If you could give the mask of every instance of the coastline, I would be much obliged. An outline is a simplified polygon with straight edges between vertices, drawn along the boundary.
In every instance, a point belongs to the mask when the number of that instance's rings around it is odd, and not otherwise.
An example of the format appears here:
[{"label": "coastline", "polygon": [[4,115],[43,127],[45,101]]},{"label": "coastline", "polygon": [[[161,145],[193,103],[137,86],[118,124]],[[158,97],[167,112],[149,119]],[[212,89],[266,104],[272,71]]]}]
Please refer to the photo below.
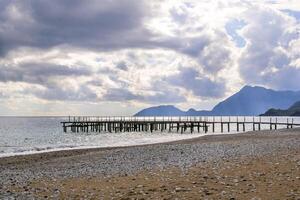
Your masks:
[{"label": "coastline", "polygon": [[[194,137],[190,138],[180,139],[176,139],[169,141],[161,142],[157,142],[142,144],[115,146],[102,147],[96,146],[86,146],[74,147],[60,148],[56,148],[38,151],[29,151],[9,153],[0,154],[0,165],[2,160],[13,159],[26,159],[26,157],[41,157],[46,156],[50,158],[54,156],[55,157],[60,156],[64,157],[69,155],[80,154],[97,151],[102,151],[109,150],[126,148],[135,147],[139,147],[155,145],[183,143],[189,143],[197,141],[201,141],[200,137],[205,141],[214,140],[214,138],[219,139],[217,140],[225,139],[232,136],[240,137],[244,137],[247,135],[252,134],[250,135],[265,133],[269,132],[269,130],[263,130],[259,131],[251,131],[231,133],[209,133]],[[280,132],[287,129],[278,129],[279,133]],[[300,130],[300,128],[296,128],[292,130],[296,130]],[[260,137],[266,137],[261,135],[256,135]]]},{"label": "coastline", "polygon": [[123,145],[111,146],[80,146],[64,147],[52,148],[48,148],[41,150],[37,150],[33,151],[33,150],[30,151],[14,152],[0,154],[0,160],[3,158],[16,157],[20,157],[34,155],[57,153],[66,153],[70,151],[74,151],[78,152],[79,151],[84,151],[82,152],[97,150],[95,151],[101,150],[119,148],[133,147],[142,146],[152,145],[159,144],[172,143],[177,141],[188,140],[196,138],[205,136],[203,133],[203,135],[199,135],[194,137],[182,139],[172,139],[171,141],[159,142],[155,142],[136,144]]},{"label": "coastline", "polygon": [[[187,135],[192,136],[194,137],[183,138],[185,139],[180,138],[175,139],[175,138],[168,140],[170,141],[158,142],[153,142],[137,144],[133,144],[116,146],[79,146],[65,147],[51,148],[47,148],[42,150],[15,152],[11,152],[0,154],[0,160],[5,158],[14,157],[20,157],[34,155],[46,154],[57,153],[67,154],[69,151],[80,152],[93,151],[93,150],[97,151],[101,150],[119,148],[125,148],[130,147],[145,146],[159,144],[169,144],[183,141],[192,140],[199,138],[208,136],[227,135],[243,134],[243,132],[238,132],[234,133],[217,133],[195,134],[195,136],[192,134],[187,133]],[[245,132],[246,133],[249,131]]]},{"label": "coastline", "polygon": [[[236,134],[210,135],[196,138],[164,143],[143,145],[126,147],[118,147],[62,151],[21,156],[8,157],[0,159],[0,174],[2,178],[0,192],[0,197],[34,197],[39,198],[43,195],[49,197],[63,197],[64,194],[68,194],[72,188],[65,188],[64,184],[73,185],[72,193],[77,194],[81,197],[91,192],[82,192],[82,188],[73,189],[77,183],[83,187],[96,187],[102,188],[103,184],[109,179],[114,180],[118,180],[114,187],[118,187],[118,182],[128,182],[128,187],[120,189],[125,197],[137,197],[137,194],[127,195],[130,190],[130,184],[137,185],[136,181],[129,181],[132,179],[136,179],[141,176],[151,178],[150,174],[158,174],[162,175],[171,173],[175,182],[180,185],[180,180],[187,178],[185,174],[192,177],[203,169],[208,170],[212,167],[223,166],[227,168],[230,164],[237,163],[236,170],[245,168],[245,163],[253,161],[255,165],[266,160],[270,163],[285,163],[281,158],[296,158],[291,163],[291,167],[296,170],[297,175],[293,178],[300,176],[300,129],[281,129],[283,130],[249,132]],[[108,187],[105,191],[101,190],[100,194],[115,193]],[[163,184],[171,184],[172,186],[165,188],[170,192],[175,190],[172,184],[167,181]],[[293,179],[293,185],[300,185],[300,179]],[[154,176],[153,182],[160,182],[159,176]],[[149,195],[157,193],[154,191],[148,191]],[[94,181],[96,184],[86,184]],[[142,179],[140,184],[144,185]],[[204,181],[201,187],[206,184]],[[95,195],[100,193],[94,192]],[[188,194],[184,192],[181,194]]]}]

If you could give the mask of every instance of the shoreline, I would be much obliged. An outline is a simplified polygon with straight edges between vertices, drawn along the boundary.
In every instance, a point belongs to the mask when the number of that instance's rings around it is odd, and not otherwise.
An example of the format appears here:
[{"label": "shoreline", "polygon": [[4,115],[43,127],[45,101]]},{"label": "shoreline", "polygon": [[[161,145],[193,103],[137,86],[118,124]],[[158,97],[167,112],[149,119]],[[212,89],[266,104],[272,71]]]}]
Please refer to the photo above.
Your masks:
[{"label": "shoreline", "polygon": [[144,147],[164,145],[180,144],[184,144],[214,142],[223,142],[234,139],[232,137],[236,139],[240,139],[245,140],[250,139],[254,137],[262,138],[274,137],[274,134],[268,136],[268,133],[276,133],[280,134],[275,137],[285,137],[284,133],[287,131],[292,132],[300,132],[300,128],[296,128],[294,129],[280,129],[271,131],[269,130],[254,131],[250,131],[238,133],[218,133],[202,135],[194,138],[182,139],[171,141],[145,144],[124,146],[102,147],[96,147],[88,148],[84,147],[80,148],[68,149],[57,150],[55,149],[52,151],[39,152],[39,151],[32,153],[22,155],[0,156],[0,165],[4,165],[7,163],[13,164],[14,163],[18,163],[34,161],[41,161],[50,159],[55,158],[63,157],[67,157],[92,153],[102,152],[115,150],[132,148],[139,147]]},{"label": "shoreline", "polygon": [[170,141],[160,142],[147,143],[135,144],[124,145],[112,146],[79,146],[51,148],[46,148],[42,150],[38,150],[32,151],[34,150],[29,151],[15,152],[11,152],[0,154],[0,160],[3,158],[13,157],[20,156],[27,156],[39,154],[56,153],[64,152],[69,151],[82,151],[97,150],[101,150],[118,148],[135,147],[139,146],[143,146],[159,144],[171,143],[179,141],[189,140],[205,136],[207,135],[202,134],[204,135],[197,135],[194,137],[187,138],[181,139],[171,139]]},{"label": "shoreline", "polygon": [[239,138],[248,139],[253,136],[263,138],[267,137],[267,135],[260,135],[262,134],[272,132],[283,133],[287,130],[298,131],[298,129],[300,133],[300,128],[296,128],[292,129],[281,129],[270,131],[271,130],[251,131],[231,133],[210,133],[199,136],[196,136],[192,138],[180,139],[171,141],[152,143],[143,144],[118,146],[102,147],[89,147],[87,146],[70,148],[54,149],[30,152],[30,151],[22,153],[17,153],[13,155],[8,155],[6,156],[0,155],[0,164],[8,162],[14,162],[12,161],[18,162],[18,160],[23,161],[34,159],[35,160],[42,159],[40,160],[46,159],[71,156],[84,154],[93,152],[108,151],[113,150],[130,148],[139,147],[144,147],[156,145],[166,145],[186,143],[201,142],[212,142],[215,140],[225,140],[231,137],[235,137]]},{"label": "shoreline", "polygon": [[[67,198],[70,194],[74,199],[89,198],[89,194],[93,198],[113,197],[119,198],[147,197],[160,198],[161,193],[164,197],[187,197],[192,194],[207,197],[213,194],[220,195],[224,191],[234,197],[243,197],[238,192],[229,190],[241,181],[242,189],[251,194],[264,194],[268,191],[266,184],[270,182],[290,185],[291,187],[300,186],[300,129],[283,129],[275,130],[258,131],[235,134],[211,135],[190,139],[157,144],[152,144],[136,146],[75,150],[46,153],[32,155],[11,157],[0,159],[0,198],[14,197],[19,198]],[[251,185],[257,185],[262,183],[263,190],[255,191]],[[233,169],[230,176],[223,172],[229,169]],[[256,177],[257,173],[269,174],[263,177]],[[277,191],[277,187],[270,185],[270,191]],[[255,166],[261,166],[262,173]],[[284,180],[279,178],[288,175]],[[247,177],[244,182],[241,176]],[[219,185],[220,181],[226,185]],[[198,179],[203,180],[199,184]],[[293,192],[298,195],[297,191]]]},{"label": "shoreline", "polygon": [[[35,151],[30,151],[17,153],[7,153],[0,155],[0,165],[1,161],[9,159],[24,159],[32,157],[39,157],[43,156],[52,157],[52,153],[54,157],[60,156],[64,157],[70,155],[79,154],[83,154],[91,152],[105,151],[109,150],[120,149],[135,147],[140,147],[156,145],[164,145],[182,143],[188,142],[186,143],[192,142],[195,140],[199,141],[203,137],[203,141],[207,141],[211,139],[216,138],[220,139],[232,136],[243,137],[249,135],[258,134],[256,135],[263,137],[262,135],[258,135],[262,133],[268,132],[271,130],[263,130],[259,131],[248,131],[244,132],[222,133],[209,133],[194,137],[190,138],[181,139],[177,139],[170,141],[150,143],[133,145],[115,146],[104,147],[94,146],[86,146],[70,148],[56,148],[47,150]],[[289,129],[290,130],[300,130],[300,128]],[[279,132],[283,131],[287,129],[278,129]],[[10,156],[9,154],[14,154]]]},{"label": "shoreline", "polygon": [[0,154],[0,161],[5,158],[29,156],[34,155],[46,154],[57,153],[66,153],[74,151],[78,152],[80,151],[84,152],[89,151],[93,151],[106,150],[122,148],[135,147],[153,145],[166,144],[170,144],[183,141],[182,142],[208,136],[226,135],[245,134],[243,133],[253,132],[251,131],[246,131],[248,132],[243,132],[223,133],[209,133],[200,135],[196,133],[194,137],[187,138],[181,139],[171,139],[170,141],[160,142],[147,143],[139,144],[122,145],[118,146],[102,146],[104,147],[98,146],[80,146],[76,147],[76,146],[72,147],[54,148],[50,148],[46,150],[27,151],[17,152],[11,152]]}]

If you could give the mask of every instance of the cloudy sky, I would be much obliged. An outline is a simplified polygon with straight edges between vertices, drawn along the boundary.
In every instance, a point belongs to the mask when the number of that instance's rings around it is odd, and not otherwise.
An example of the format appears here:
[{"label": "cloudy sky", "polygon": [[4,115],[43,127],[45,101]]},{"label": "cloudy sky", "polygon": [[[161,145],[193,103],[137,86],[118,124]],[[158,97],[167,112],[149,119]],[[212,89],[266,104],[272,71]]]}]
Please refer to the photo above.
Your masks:
[{"label": "cloudy sky", "polygon": [[210,109],[219,101],[238,91],[244,85],[259,85],[278,90],[300,90],[300,0],[153,0],[63,0],[0,0],[0,115],[130,115],[145,107],[162,104],[172,104],[184,109],[191,107],[198,109]]}]

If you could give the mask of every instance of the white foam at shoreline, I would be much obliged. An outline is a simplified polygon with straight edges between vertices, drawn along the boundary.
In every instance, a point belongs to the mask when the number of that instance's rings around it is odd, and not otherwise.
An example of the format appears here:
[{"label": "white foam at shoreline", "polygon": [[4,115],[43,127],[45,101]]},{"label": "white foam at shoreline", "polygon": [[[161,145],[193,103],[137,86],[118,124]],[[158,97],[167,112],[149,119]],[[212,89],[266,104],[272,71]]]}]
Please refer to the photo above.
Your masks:
[{"label": "white foam at shoreline", "polygon": [[[182,134],[175,132],[162,132],[158,131],[153,133],[147,132],[131,132],[107,133],[103,132],[99,133],[91,133],[93,132],[85,133],[70,133],[72,132],[64,133],[60,125],[62,118],[26,118],[28,117],[8,118],[3,117],[0,121],[0,157],[34,154],[51,152],[68,150],[85,149],[97,148],[116,147],[121,147],[170,142],[204,136],[207,135],[228,134],[227,130],[227,126],[224,127],[226,132],[222,133],[220,127],[216,125],[215,129],[216,133],[209,132],[205,134],[201,128],[201,133],[194,132],[192,134],[188,131]],[[245,131],[252,131],[254,127],[246,124]],[[238,130],[234,123],[230,130]],[[261,129],[269,129],[269,126],[262,126]],[[229,134],[233,134],[237,132],[229,132]],[[240,120],[244,120],[243,116]],[[298,119],[300,124],[300,118],[296,118]]]},{"label": "white foam at shoreline", "polygon": [[[85,145],[78,146],[74,145],[69,145],[66,147],[34,147],[33,146],[31,150],[25,150],[18,152],[14,152],[0,153],[0,158],[11,157],[16,156],[29,155],[45,153],[63,151],[73,150],[94,149],[102,148],[117,147],[142,146],[141,145],[155,144],[178,141],[187,139],[191,139],[200,137],[208,135],[220,135],[231,134],[235,134],[238,132],[231,132],[227,133],[207,133],[185,134],[171,135],[174,137],[168,137],[164,138],[158,137],[162,135],[157,135],[157,137],[153,138],[143,138],[149,141],[144,142],[140,141],[137,141],[129,143],[125,141],[120,141],[113,144],[115,145],[104,145],[106,144],[100,145],[91,146]],[[32,150],[34,149],[44,149],[42,150]]]}]

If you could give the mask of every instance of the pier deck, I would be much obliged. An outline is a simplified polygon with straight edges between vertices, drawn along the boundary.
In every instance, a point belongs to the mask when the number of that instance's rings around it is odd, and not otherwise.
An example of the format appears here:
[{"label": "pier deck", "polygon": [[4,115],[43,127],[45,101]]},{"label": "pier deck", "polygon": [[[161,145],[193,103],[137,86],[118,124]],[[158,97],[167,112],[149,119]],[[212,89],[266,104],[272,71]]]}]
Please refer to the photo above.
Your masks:
[{"label": "pier deck", "polygon": [[241,119],[241,117],[175,117],[73,117],[69,116],[67,120],[62,122],[64,132],[72,131],[73,132],[148,132],[159,131],[163,132],[165,131],[174,132],[174,131],[182,133],[187,132],[193,133],[194,132],[202,132],[207,133],[208,131],[217,132],[246,131],[246,127],[251,127],[251,130],[260,130],[268,128],[269,129],[288,128],[300,127],[300,123],[296,123],[295,122],[294,118],[286,117],[288,118],[278,117],[245,117]]}]

